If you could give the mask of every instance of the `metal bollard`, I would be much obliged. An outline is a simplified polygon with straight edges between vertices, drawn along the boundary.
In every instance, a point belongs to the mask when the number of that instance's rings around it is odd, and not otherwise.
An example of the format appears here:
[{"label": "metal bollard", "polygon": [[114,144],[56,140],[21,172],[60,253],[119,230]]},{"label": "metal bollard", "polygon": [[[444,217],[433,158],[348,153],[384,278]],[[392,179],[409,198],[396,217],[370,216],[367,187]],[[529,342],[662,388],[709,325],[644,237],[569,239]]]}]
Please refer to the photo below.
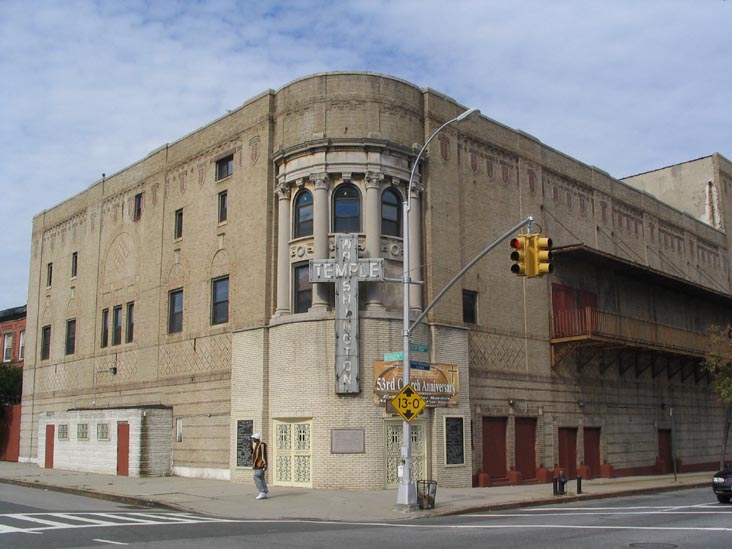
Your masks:
[{"label": "metal bollard", "polygon": [[582,494],[582,478],[579,474],[577,477],[577,494]]},{"label": "metal bollard", "polygon": [[559,495],[558,486],[558,478],[555,476],[553,476],[553,494],[554,496],[558,496]]}]

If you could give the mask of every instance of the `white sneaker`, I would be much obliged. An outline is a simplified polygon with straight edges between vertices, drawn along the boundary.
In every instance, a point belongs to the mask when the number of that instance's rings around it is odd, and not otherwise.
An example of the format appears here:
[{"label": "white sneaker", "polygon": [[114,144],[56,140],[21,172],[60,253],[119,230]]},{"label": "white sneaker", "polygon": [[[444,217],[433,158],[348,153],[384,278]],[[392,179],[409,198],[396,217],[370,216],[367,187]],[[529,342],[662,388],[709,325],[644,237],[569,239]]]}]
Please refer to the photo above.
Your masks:
[{"label": "white sneaker", "polygon": [[257,500],[266,499],[267,499],[267,494],[263,492],[260,492],[256,498]]}]

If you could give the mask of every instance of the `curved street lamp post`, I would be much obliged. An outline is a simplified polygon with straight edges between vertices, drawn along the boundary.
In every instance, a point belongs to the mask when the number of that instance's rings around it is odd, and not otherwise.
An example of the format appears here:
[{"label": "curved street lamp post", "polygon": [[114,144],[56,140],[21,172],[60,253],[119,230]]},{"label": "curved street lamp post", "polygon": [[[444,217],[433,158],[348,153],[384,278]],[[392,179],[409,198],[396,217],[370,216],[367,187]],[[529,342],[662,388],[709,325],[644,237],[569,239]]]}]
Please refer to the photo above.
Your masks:
[{"label": "curved street lamp post", "polygon": [[[403,245],[403,380],[404,386],[410,384],[410,286],[411,282],[410,269],[409,213],[411,209],[411,197],[415,174],[421,158],[432,140],[446,127],[454,123],[460,122],[480,113],[479,109],[471,108],[440,126],[428,139],[419,152],[412,166],[406,197],[403,203],[402,225]],[[403,420],[403,427],[401,455],[403,462],[403,468],[398,491],[397,503],[398,507],[416,508],[417,502],[416,486],[411,477],[412,462],[411,449],[411,427],[409,422]]]}]

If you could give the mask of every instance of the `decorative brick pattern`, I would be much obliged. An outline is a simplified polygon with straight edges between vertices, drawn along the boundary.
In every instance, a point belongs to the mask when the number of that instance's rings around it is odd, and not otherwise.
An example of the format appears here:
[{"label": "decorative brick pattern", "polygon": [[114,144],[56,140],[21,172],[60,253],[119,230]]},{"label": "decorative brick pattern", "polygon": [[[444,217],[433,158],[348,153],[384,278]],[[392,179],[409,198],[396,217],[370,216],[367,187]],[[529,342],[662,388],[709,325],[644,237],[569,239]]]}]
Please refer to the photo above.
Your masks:
[{"label": "decorative brick pattern", "polygon": [[508,371],[515,371],[523,369],[526,360],[523,339],[519,338],[475,331],[469,331],[470,364],[472,368]]}]

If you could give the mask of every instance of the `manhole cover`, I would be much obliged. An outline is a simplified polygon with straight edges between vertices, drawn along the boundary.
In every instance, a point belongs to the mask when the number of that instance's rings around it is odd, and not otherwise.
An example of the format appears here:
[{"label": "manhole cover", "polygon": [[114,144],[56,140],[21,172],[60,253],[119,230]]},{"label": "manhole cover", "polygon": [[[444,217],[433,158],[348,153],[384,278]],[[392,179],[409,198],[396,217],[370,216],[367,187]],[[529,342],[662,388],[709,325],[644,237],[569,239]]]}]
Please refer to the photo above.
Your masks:
[{"label": "manhole cover", "polygon": [[678,547],[677,545],[666,543],[655,543],[642,542],[638,543],[632,543],[628,546],[638,549],[674,549]]}]

